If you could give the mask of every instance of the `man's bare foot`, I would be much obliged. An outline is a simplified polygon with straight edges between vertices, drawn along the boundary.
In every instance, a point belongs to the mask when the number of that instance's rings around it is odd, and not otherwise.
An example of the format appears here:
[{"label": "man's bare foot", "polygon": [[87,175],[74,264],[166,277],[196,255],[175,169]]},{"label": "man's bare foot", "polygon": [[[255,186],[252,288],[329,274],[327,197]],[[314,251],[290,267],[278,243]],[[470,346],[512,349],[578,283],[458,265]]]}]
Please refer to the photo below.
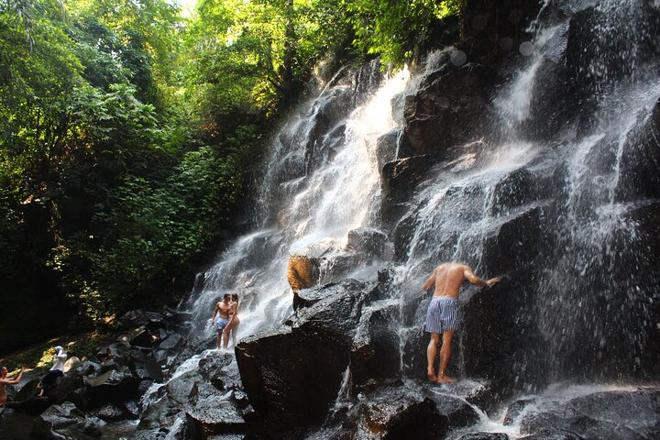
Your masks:
[{"label": "man's bare foot", "polygon": [[437,381],[437,377],[436,376],[433,372],[429,371],[427,371],[427,377],[431,382],[435,382]]},{"label": "man's bare foot", "polygon": [[442,384],[450,384],[455,382],[455,379],[451,377],[444,375],[438,375],[437,379],[437,383]]}]

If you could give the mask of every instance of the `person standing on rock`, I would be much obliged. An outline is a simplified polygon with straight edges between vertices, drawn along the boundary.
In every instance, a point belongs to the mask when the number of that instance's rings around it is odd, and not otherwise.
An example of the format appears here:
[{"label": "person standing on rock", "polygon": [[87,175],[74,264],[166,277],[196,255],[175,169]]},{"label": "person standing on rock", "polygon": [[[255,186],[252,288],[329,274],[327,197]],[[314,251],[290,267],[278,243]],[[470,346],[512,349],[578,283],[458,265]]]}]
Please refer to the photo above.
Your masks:
[{"label": "person standing on rock", "polygon": [[67,355],[62,346],[56,346],[54,349],[53,360],[53,364],[50,370],[41,380],[38,387],[40,388],[39,396],[48,395],[50,391],[56,387],[57,381],[58,378],[64,376],[64,365],[67,359]]},{"label": "person standing on rock", "polygon": [[223,295],[223,300],[218,302],[214,308],[213,314],[211,320],[212,324],[214,324],[216,328],[216,344],[218,349],[221,349],[223,345],[223,337],[225,329],[229,323],[230,316],[229,315],[231,308],[231,294],[228,293]]},{"label": "person standing on rock", "polygon": [[240,323],[237,312],[239,304],[239,298],[238,294],[232,294],[230,298],[230,308],[228,313],[229,317],[229,321],[224,329],[223,334],[223,347],[227,349],[230,336],[231,336],[233,342],[234,348],[236,345],[236,332],[237,328]]},{"label": "person standing on rock", "polygon": [[[460,325],[462,321],[461,313],[458,301],[459,289],[465,281],[480,287],[492,286],[501,280],[500,276],[485,281],[476,276],[471,268],[464,264],[451,262],[438,265],[421,288],[426,292],[433,287],[433,296],[428,307],[425,325],[426,332],[431,333],[431,337],[427,350],[427,376],[430,381],[440,383],[453,383],[454,379],[446,375],[446,370],[451,356],[453,335]],[[440,367],[437,376],[435,372],[435,363],[437,355],[437,350],[439,343],[442,334],[442,346],[440,352]]]}]

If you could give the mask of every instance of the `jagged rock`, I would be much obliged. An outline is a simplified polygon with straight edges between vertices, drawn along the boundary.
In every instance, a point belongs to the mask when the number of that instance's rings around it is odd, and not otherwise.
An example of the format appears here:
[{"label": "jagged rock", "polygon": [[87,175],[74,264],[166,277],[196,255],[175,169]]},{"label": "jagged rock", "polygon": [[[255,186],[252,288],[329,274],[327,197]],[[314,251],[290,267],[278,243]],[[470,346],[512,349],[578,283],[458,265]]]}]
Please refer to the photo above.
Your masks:
[{"label": "jagged rock", "polygon": [[387,240],[387,236],[383,232],[373,228],[363,227],[351,230],[348,234],[347,249],[356,252],[362,253],[372,257],[383,258],[385,250],[385,244]]},{"label": "jagged rock", "polygon": [[361,316],[357,331],[352,343],[350,359],[352,384],[359,388],[374,379],[378,380],[397,377],[400,371],[399,337],[398,333],[399,311],[398,304],[391,302],[380,302],[368,307]]},{"label": "jagged rock", "polygon": [[232,402],[228,401],[222,396],[217,395],[205,398],[199,401],[191,408],[186,411],[187,418],[189,422],[197,426],[199,431],[215,434],[244,432],[246,429],[245,421],[236,407]]},{"label": "jagged rock", "polygon": [[396,202],[404,201],[408,198],[415,186],[425,178],[425,173],[433,164],[429,156],[425,155],[418,155],[388,162],[383,166],[382,175],[383,188],[388,198]]},{"label": "jagged rock", "polygon": [[660,198],[660,175],[658,171],[660,164],[660,100],[654,104],[653,110],[646,120],[642,119],[632,128],[623,148],[624,153],[621,157],[619,173],[619,183],[616,189],[616,201],[627,201],[648,198]]},{"label": "jagged rock", "polygon": [[376,155],[378,163],[378,168],[381,173],[385,163],[393,161],[397,158],[396,155],[398,145],[401,134],[401,129],[395,129],[379,137],[376,142]]},{"label": "jagged rock", "polygon": [[88,387],[87,391],[88,405],[93,408],[101,406],[106,403],[120,403],[124,401],[130,400],[136,396],[137,390],[140,380],[133,376],[128,368],[122,367],[121,369],[108,371],[96,377],[86,377],[84,380]]},{"label": "jagged rock", "polygon": [[515,271],[531,262],[539,256],[538,250],[547,236],[547,229],[543,227],[545,214],[543,207],[535,204],[522,207],[505,217],[500,218],[492,231],[486,238],[484,244],[483,258],[487,272],[496,275],[503,275]]},{"label": "jagged rock", "polygon": [[164,341],[160,343],[159,347],[159,350],[167,350],[165,351],[171,350],[175,348],[182,342],[183,338],[180,334],[176,333],[174,333],[167,337]]},{"label": "jagged rock", "polygon": [[59,405],[54,405],[50,407],[34,420],[32,435],[38,438],[68,438],[83,439],[97,438],[101,437],[101,428],[105,423],[98,418],[91,416],[87,416],[81,411],[71,402],[65,402]]},{"label": "jagged rock", "polygon": [[155,324],[157,326],[164,322],[164,316],[160,313],[141,310],[141,309],[126,312],[118,321],[120,328],[132,329]]},{"label": "jagged rock", "polygon": [[220,390],[238,389],[242,388],[241,380],[237,362],[234,355],[229,353],[222,353],[215,351],[207,351],[200,360],[199,365],[199,371],[202,376]]},{"label": "jagged rock", "polygon": [[407,123],[404,130],[407,144],[415,155],[423,155],[428,154],[434,157],[442,157],[447,148],[476,140],[487,132],[491,113],[489,93],[493,86],[493,81],[496,76],[495,72],[486,66],[475,64],[468,64],[439,75],[429,75],[415,95],[406,97],[404,116]]},{"label": "jagged rock", "polygon": [[456,428],[465,427],[479,422],[479,415],[471,405],[467,401],[456,396],[445,392],[439,391],[437,386],[433,385],[428,387],[425,395],[435,402],[438,413],[447,418],[449,428]]},{"label": "jagged rock", "polygon": [[236,348],[237,359],[242,381],[251,404],[264,425],[276,432],[321,423],[330,404],[336,397],[343,374],[348,364],[350,350],[357,322],[365,302],[379,295],[375,285],[349,280],[312,291],[312,299],[320,299],[316,303],[299,311],[298,316],[290,319],[290,326],[284,326],[272,331],[244,339]]},{"label": "jagged rock", "polygon": [[556,434],[570,433],[578,435],[581,439],[635,439],[658,438],[660,434],[660,427],[658,423],[658,412],[660,408],[660,389],[654,388],[642,388],[635,391],[614,391],[598,392],[575,398],[549,409],[538,412],[530,412],[523,417],[521,424],[521,434],[535,434],[541,431]]},{"label": "jagged rock", "polygon": [[383,390],[374,395],[368,396],[362,410],[362,416],[357,429],[369,438],[394,439],[414,438],[419,439],[433,439],[442,438],[448,427],[447,418],[438,413],[436,405],[432,400],[413,391],[400,387],[389,390]]}]

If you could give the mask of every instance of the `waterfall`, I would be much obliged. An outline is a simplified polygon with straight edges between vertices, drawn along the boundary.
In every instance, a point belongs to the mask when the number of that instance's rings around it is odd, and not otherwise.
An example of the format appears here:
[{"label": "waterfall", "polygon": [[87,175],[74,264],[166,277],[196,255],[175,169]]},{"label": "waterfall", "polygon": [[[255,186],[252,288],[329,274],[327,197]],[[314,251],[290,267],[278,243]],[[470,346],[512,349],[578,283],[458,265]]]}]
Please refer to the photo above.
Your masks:
[{"label": "waterfall", "polygon": [[273,138],[260,196],[261,227],[239,238],[204,275],[203,289],[192,297],[193,324],[199,337],[212,334],[209,319],[214,304],[226,292],[238,292],[242,295],[240,338],[278,324],[291,310],[292,297],[285,275],[288,256],[297,252],[304,252],[308,255],[330,254],[343,250],[349,230],[373,223],[377,217],[380,185],[375,143],[380,136],[396,127],[389,102],[406,87],[408,72],[404,70],[379,84],[379,64],[372,63],[355,74],[333,79],[316,97],[302,104]]}]

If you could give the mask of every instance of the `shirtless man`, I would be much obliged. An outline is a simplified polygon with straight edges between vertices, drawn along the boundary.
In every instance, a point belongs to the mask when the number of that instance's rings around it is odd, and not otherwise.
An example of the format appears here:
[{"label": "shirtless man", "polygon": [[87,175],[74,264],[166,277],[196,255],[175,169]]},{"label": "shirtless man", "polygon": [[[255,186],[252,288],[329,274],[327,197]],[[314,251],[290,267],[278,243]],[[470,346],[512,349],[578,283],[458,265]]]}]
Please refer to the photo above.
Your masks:
[{"label": "shirtless man", "polygon": [[221,350],[223,343],[223,336],[225,328],[229,323],[231,306],[231,294],[228,293],[223,295],[223,300],[218,302],[215,307],[213,313],[211,320],[216,327],[217,338],[216,340],[217,348]]},{"label": "shirtless man", "polygon": [[[454,379],[446,375],[446,371],[451,355],[453,335],[461,323],[461,318],[458,300],[460,286],[466,281],[480,287],[489,287],[500,281],[502,277],[496,277],[485,281],[476,276],[470,267],[464,264],[453,263],[444,263],[435,268],[431,275],[421,287],[426,292],[433,287],[433,296],[428,307],[425,327],[427,332],[431,333],[431,338],[427,350],[427,376],[430,381],[440,383],[453,383]],[[440,368],[436,377],[434,365],[437,353],[437,348],[440,342],[440,335],[442,335],[442,346],[440,352]]]},{"label": "shirtless man", "polygon": [[8,379],[8,371],[6,367],[0,367],[0,407],[4,406],[7,401],[7,396],[6,385],[13,385],[19,383],[22,378],[24,372],[24,368],[22,368],[17,376],[13,379]]}]

